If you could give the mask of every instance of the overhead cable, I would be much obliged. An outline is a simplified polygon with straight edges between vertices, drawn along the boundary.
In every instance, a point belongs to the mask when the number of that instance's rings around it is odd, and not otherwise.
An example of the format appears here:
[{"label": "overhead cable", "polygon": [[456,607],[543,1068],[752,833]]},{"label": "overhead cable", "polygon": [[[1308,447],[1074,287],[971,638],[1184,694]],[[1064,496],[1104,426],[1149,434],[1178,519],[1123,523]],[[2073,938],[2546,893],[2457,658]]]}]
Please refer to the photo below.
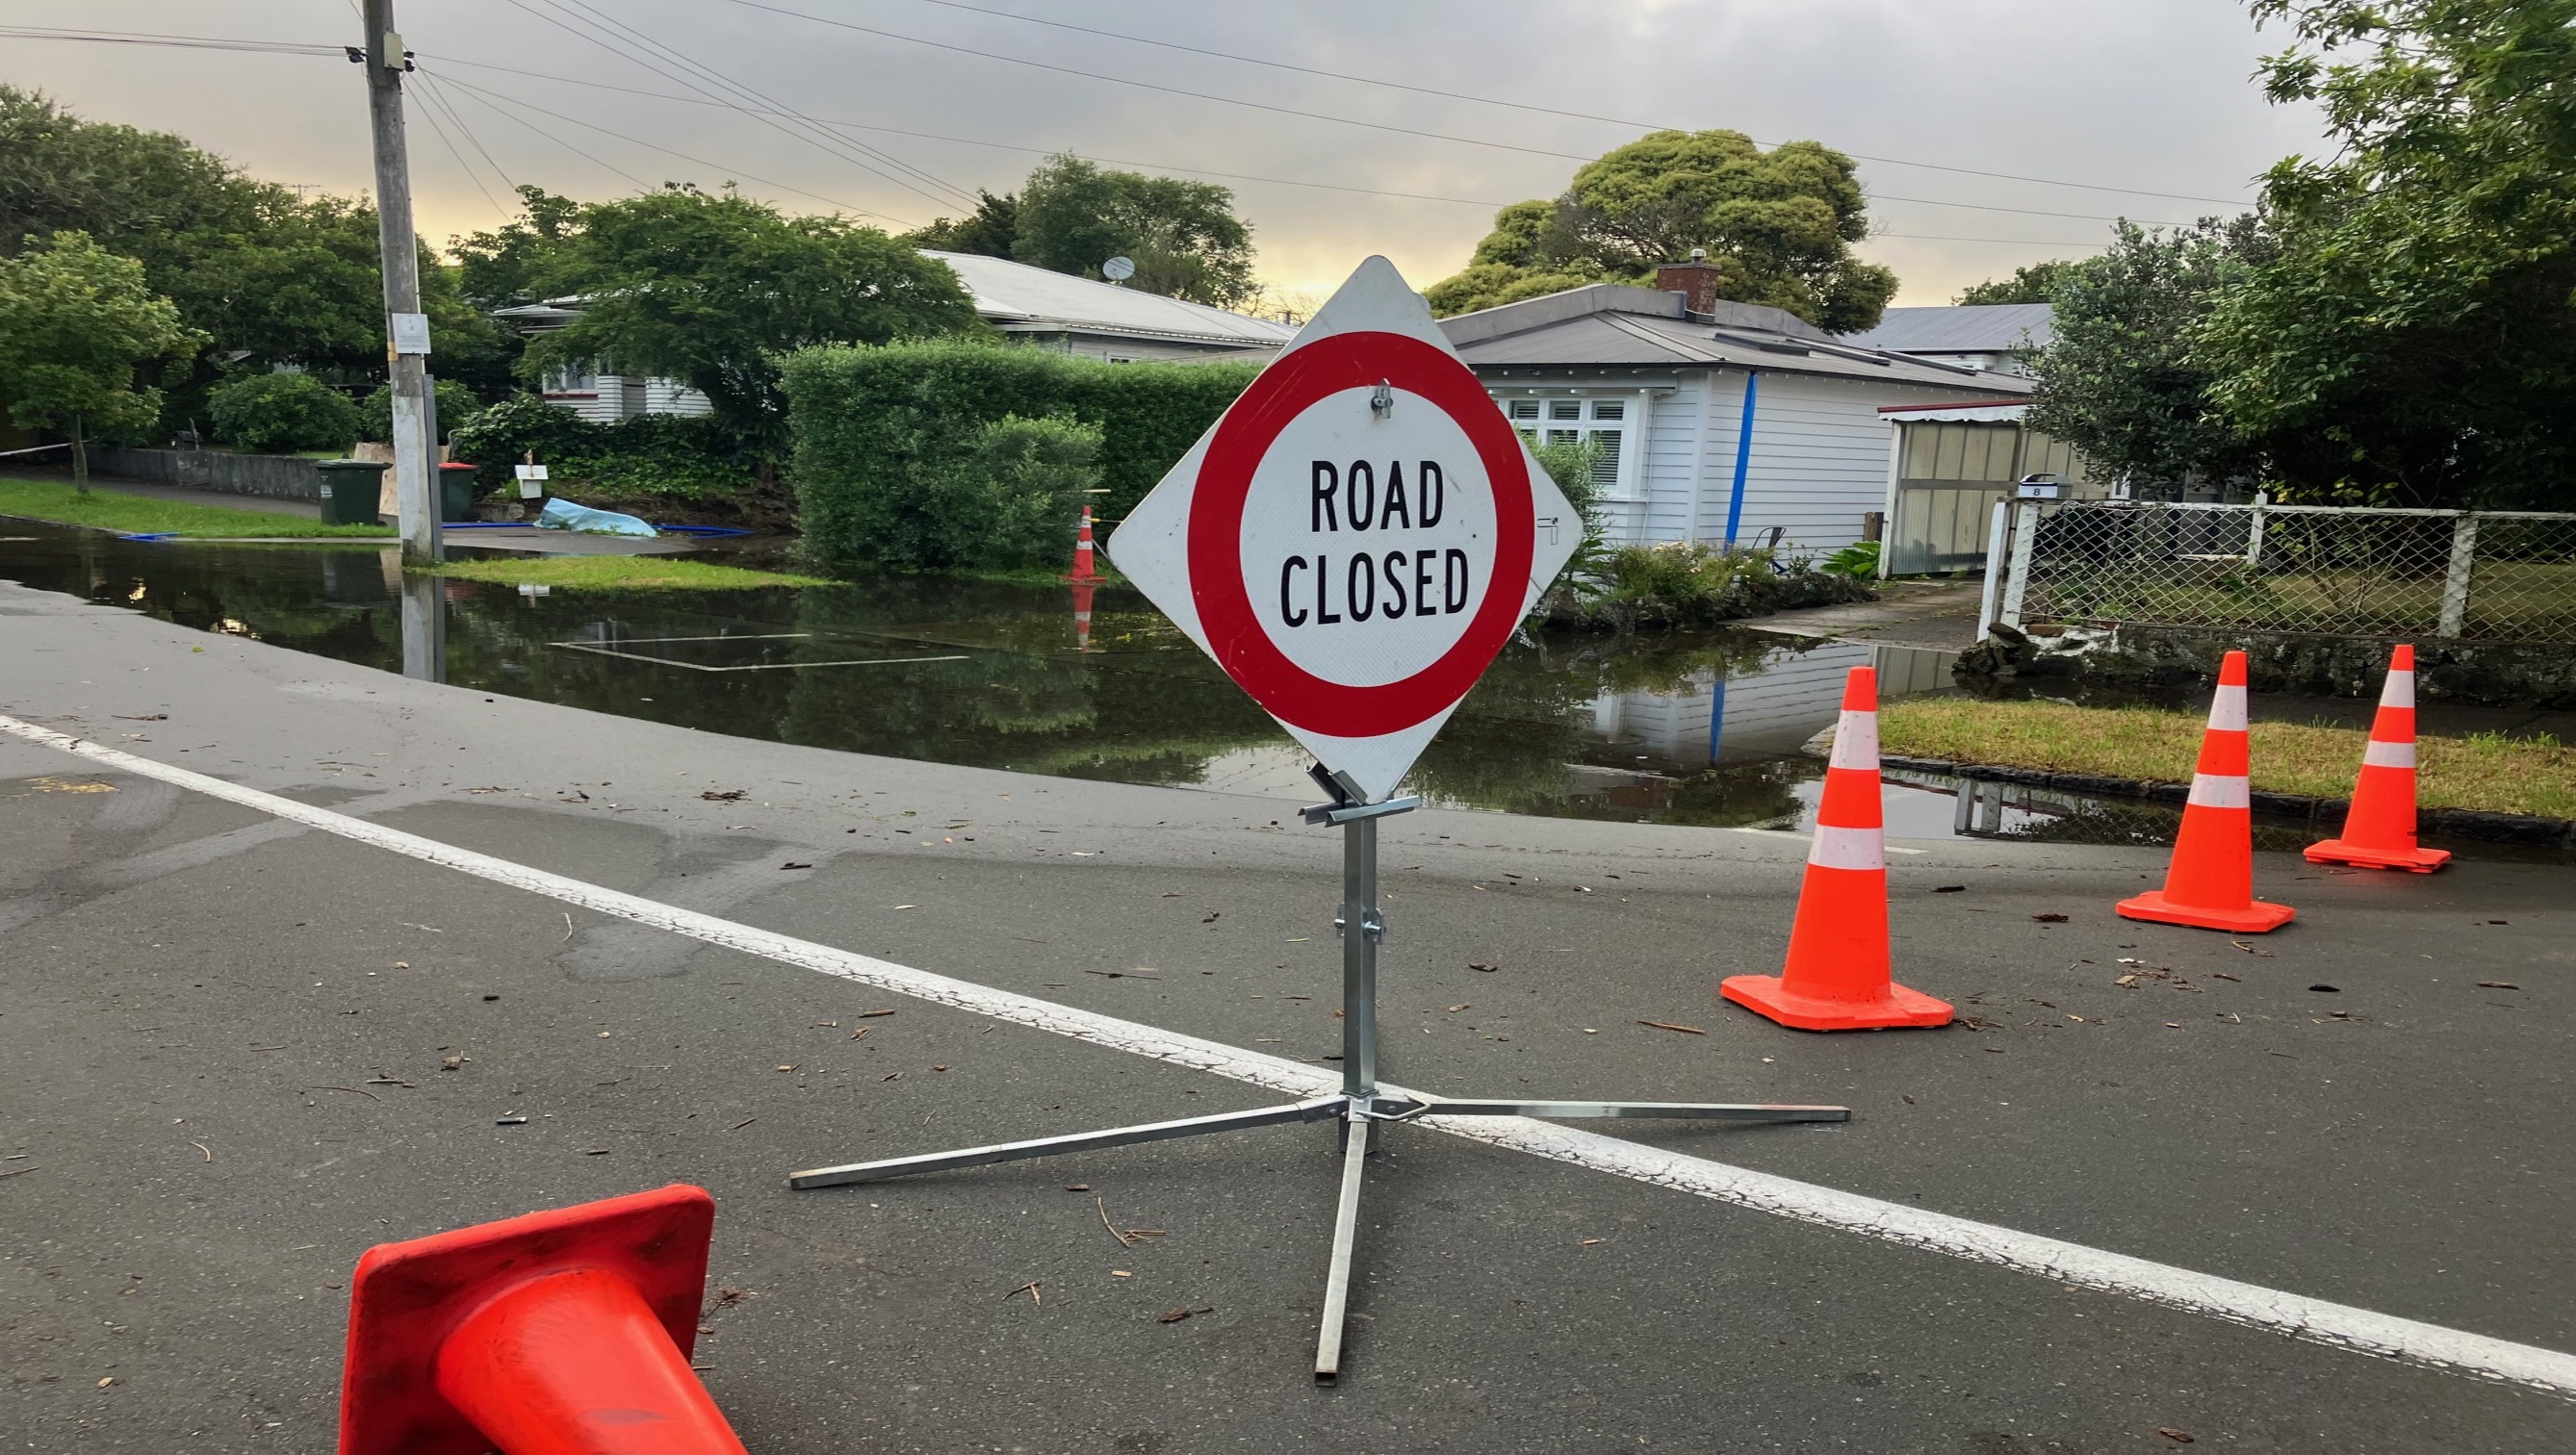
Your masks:
[{"label": "overhead cable", "polygon": [[[769,4],[761,0],[728,0],[737,5],[894,40],[1024,66],[1236,106],[1457,143],[1590,162],[1593,156],[1367,121],[1356,118],[1275,105],[1100,73],[932,40]],[[1847,152],[1858,159],[2007,180],[2209,202],[2230,206],[2248,205],[2239,201],[2061,181]],[[1502,106],[1522,105],[1459,93],[1442,92],[1362,77],[1319,71],[1313,73],[1366,84],[1380,84]],[[1259,65],[1277,65],[1290,70],[1310,69],[1214,51],[1196,52]],[[1647,123],[1572,113],[1556,113],[1654,130],[1663,128]],[[1106,31],[1093,32],[1153,45],[1170,44]],[[1088,29],[1011,14],[1008,18],[1074,29]],[[952,0],[931,0],[931,3],[952,3]],[[1195,50],[1191,47],[1173,46],[1177,49]],[[984,12],[1004,16],[1008,12]],[[959,5],[952,8],[969,9],[975,8]]]}]

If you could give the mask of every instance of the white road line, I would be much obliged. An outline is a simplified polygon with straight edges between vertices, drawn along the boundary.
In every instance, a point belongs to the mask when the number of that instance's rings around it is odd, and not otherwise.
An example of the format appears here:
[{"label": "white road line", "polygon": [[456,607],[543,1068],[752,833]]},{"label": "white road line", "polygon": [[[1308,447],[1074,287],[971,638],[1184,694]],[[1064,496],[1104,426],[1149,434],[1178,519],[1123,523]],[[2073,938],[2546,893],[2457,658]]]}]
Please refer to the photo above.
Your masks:
[{"label": "white road line", "polygon": [[[2576,1398],[2576,1356],[2263,1287],[1676,1153],[1548,1122],[1515,1117],[1419,1123],[1462,1137],[1798,1221],[2005,1268],[2407,1364]],[[109,748],[0,714],[0,731],[107,766],[180,786],[349,839],[630,921],[911,997],[1298,1096],[1329,1094],[1341,1085],[1337,1072],[976,984],[690,911],[442,843]]]}]

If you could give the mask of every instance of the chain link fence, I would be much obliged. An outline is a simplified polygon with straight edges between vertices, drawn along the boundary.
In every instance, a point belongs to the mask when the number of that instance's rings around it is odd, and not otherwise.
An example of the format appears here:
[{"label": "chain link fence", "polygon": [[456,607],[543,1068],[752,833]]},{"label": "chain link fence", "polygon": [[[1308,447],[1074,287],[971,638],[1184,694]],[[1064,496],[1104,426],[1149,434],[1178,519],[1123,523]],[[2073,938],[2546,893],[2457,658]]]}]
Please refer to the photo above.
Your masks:
[{"label": "chain link fence", "polygon": [[2298,633],[2559,643],[2576,642],[2576,514],[2450,511],[2103,501],[2018,504],[2011,525],[1999,615],[2010,626],[2033,622],[2210,626]]}]

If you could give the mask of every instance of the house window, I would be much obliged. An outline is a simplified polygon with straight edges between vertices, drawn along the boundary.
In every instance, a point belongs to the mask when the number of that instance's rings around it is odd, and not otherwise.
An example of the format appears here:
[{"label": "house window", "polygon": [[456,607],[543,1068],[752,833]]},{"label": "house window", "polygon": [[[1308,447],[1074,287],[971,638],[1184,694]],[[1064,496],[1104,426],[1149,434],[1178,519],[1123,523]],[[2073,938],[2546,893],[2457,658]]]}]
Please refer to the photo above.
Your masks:
[{"label": "house window", "polygon": [[1635,498],[1635,483],[1626,467],[1625,437],[1631,424],[1627,417],[1630,400],[1590,398],[1523,398],[1500,401],[1506,415],[1533,446],[1591,442],[1597,450],[1592,467],[1594,480],[1605,499]]},{"label": "house window", "polygon": [[544,380],[544,390],[550,394],[595,394],[598,388],[598,370],[595,362],[585,361],[580,363],[560,365],[548,371]]}]

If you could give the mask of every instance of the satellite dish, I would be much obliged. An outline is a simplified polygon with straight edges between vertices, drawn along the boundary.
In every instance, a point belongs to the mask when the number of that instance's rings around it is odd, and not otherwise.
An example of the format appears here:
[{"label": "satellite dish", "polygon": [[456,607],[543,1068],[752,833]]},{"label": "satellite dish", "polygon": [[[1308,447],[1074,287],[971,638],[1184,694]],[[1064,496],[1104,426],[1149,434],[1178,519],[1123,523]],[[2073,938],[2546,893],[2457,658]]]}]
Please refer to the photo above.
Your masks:
[{"label": "satellite dish", "polygon": [[1104,277],[1114,282],[1124,280],[1133,276],[1136,270],[1133,260],[1124,255],[1111,257],[1102,264],[1101,270]]}]

